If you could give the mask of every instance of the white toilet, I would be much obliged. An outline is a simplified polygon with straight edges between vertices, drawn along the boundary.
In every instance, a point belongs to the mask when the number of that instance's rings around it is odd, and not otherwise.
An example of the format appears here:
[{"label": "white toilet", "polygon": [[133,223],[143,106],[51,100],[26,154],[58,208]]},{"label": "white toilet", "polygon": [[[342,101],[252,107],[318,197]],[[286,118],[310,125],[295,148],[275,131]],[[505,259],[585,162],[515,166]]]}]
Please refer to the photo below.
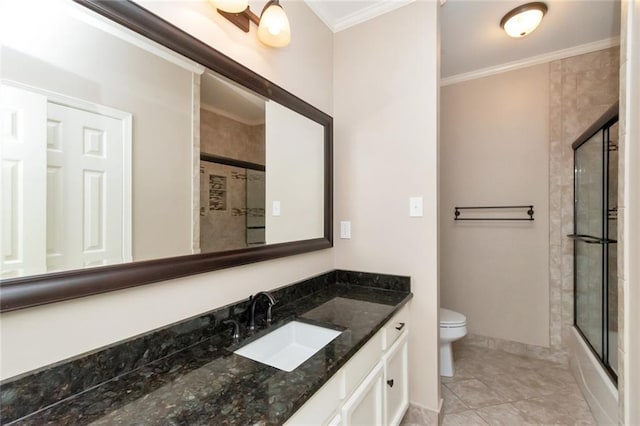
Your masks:
[{"label": "white toilet", "polygon": [[452,342],[464,337],[467,333],[466,322],[466,318],[463,314],[444,308],[440,308],[440,337],[439,341],[440,347],[440,376],[452,377],[454,373],[452,350]]}]

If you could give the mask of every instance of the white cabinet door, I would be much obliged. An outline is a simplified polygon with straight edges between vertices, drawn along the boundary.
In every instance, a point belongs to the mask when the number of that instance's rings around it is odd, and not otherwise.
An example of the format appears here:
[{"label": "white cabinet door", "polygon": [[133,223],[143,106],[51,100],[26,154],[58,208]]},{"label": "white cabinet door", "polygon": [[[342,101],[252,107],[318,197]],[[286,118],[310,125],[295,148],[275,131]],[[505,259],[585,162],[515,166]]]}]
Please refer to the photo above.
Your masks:
[{"label": "white cabinet door", "polygon": [[384,405],[383,394],[383,381],[384,371],[382,363],[378,363],[376,366],[357,389],[353,393],[342,409],[342,417],[343,425],[348,426],[352,425],[357,426],[375,426],[383,424]]},{"label": "white cabinet door", "polygon": [[398,425],[401,421],[405,413],[409,403],[408,390],[408,333],[404,332],[401,336],[384,356],[384,367],[386,418],[385,425]]}]

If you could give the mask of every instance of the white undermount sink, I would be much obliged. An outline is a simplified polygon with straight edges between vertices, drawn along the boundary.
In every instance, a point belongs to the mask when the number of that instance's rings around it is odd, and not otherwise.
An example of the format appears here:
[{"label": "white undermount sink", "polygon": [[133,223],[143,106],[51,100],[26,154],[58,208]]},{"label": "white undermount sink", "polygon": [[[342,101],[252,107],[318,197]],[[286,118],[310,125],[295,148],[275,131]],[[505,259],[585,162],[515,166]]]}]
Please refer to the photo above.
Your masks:
[{"label": "white undermount sink", "polygon": [[276,329],[262,337],[238,349],[234,353],[288,372],[292,371],[339,335],[342,332],[297,321],[292,321],[283,326]]}]

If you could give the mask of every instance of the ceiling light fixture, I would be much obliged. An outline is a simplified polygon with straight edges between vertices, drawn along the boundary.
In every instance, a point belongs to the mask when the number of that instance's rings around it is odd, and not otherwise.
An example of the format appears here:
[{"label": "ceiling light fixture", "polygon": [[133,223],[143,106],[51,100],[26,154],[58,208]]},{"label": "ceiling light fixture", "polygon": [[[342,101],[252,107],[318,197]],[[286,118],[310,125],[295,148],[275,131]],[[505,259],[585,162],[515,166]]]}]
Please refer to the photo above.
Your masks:
[{"label": "ceiling light fixture", "polygon": [[515,38],[521,38],[531,33],[537,28],[548,9],[547,4],[540,2],[534,2],[522,5],[510,11],[504,16],[500,22],[500,25],[509,36]]},{"label": "ceiling light fixture", "polygon": [[254,14],[250,9],[246,0],[210,0],[219,13],[243,31],[249,33],[250,26],[250,22],[254,22],[258,27],[258,39],[264,44],[273,47],[283,47],[289,45],[291,36],[289,20],[278,0],[271,0],[267,2],[263,9],[260,17]]}]

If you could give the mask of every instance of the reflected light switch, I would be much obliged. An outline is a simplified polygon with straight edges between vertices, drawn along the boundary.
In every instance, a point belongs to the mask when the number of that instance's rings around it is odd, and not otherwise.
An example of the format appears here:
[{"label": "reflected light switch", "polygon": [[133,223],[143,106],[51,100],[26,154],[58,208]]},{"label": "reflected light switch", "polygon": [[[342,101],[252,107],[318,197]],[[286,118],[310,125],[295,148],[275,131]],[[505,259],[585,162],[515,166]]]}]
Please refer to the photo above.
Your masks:
[{"label": "reflected light switch", "polygon": [[272,206],[272,216],[280,216],[281,212],[281,208],[280,201],[273,201]]},{"label": "reflected light switch", "polygon": [[340,224],[340,238],[343,239],[350,239],[351,237],[351,225],[350,221],[341,221]]},{"label": "reflected light switch", "polygon": [[423,215],[423,198],[421,197],[410,197],[410,217],[422,217]]}]

